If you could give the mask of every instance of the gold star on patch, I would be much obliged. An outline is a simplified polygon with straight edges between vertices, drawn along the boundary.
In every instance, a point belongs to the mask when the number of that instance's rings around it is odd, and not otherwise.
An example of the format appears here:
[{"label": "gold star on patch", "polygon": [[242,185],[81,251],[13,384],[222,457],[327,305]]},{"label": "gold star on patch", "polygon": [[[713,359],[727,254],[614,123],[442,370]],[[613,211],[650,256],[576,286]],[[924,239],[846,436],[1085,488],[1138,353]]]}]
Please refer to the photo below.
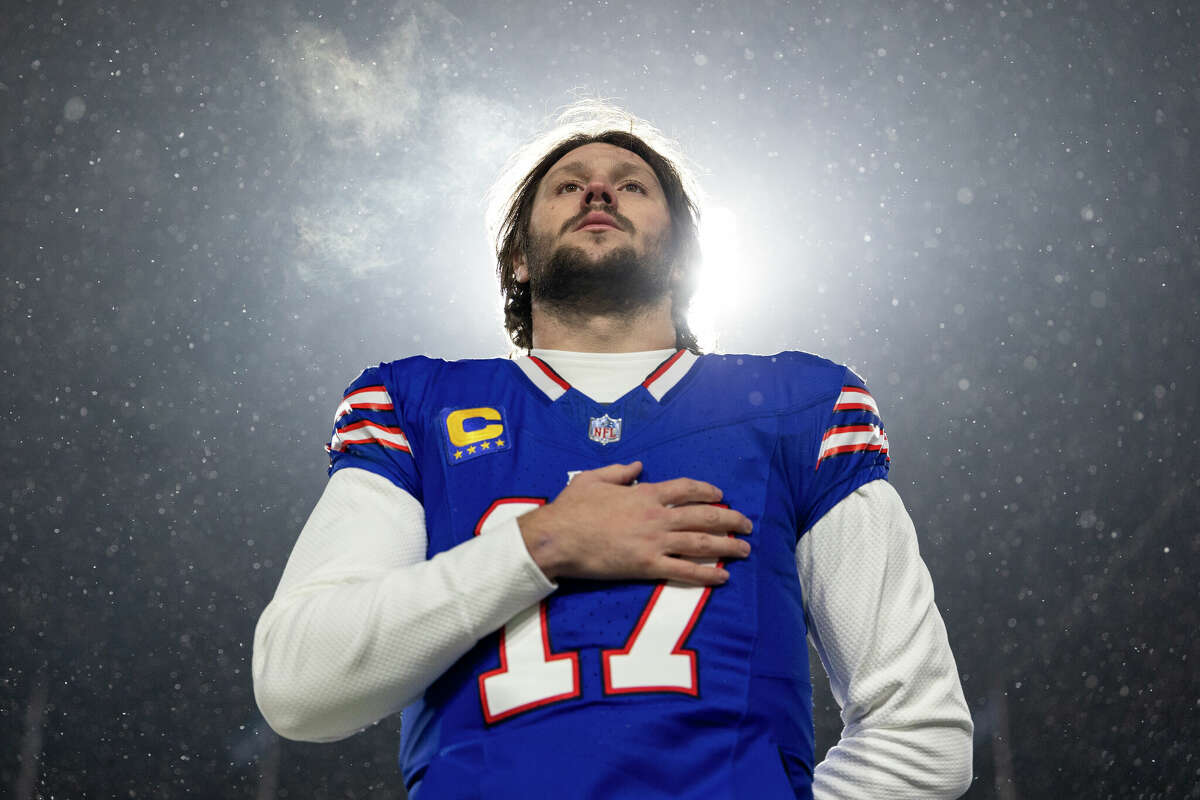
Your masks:
[{"label": "gold star on patch", "polygon": [[454,458],[456,459],[460,459],[463,455],[463,451],[461,450],[457,450],[454,454]]},{"label": "gold star on patch", "polygon": [[490,443],[485,441],[485,442],[481,443],[480,448],[484,450],[488,450],[490,447]]},{"label": "gold star on patch", "polygon": [[470,454],[474,454],[476,450],[476,446],[469,446],[466,451]]},{"label": "gold star on patch", "polygon": [[496,443],[498,447],[503,447],[505,444],[504,440],[500,439]]}]

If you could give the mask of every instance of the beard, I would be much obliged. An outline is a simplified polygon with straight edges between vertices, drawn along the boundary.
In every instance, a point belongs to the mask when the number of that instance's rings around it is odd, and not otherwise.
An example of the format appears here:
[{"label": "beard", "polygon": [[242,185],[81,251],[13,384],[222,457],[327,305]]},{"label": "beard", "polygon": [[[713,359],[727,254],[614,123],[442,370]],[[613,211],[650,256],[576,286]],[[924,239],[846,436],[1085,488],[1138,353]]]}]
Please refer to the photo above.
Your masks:
[{"label": "beard", "polygon": [[632,246],[618,247],[596,258],[591,257],[581,248],[567,245],[551,250],[550,236],[533,238],[527,257],[530,278],[529,282],[532,301],[548,312],[561,317],[602,316],[632,318],[657,305],[670,294],[673,269],[661,246],[652,247],[647,253],[639,255]]}]

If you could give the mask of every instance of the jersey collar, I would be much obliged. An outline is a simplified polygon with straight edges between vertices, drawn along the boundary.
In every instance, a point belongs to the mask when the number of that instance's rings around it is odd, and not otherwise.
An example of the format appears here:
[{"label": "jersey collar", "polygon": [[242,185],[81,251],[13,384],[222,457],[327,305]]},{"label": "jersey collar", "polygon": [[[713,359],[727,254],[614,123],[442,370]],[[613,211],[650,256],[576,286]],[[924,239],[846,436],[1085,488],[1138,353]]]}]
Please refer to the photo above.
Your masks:
[{"label": "jersey collar", "polygon": [[[698,359],[697,355],[685,349],[679,349],[654,369],[640,384],[657,401],[661,402],[663,398],[690,370],[692,366]],[[544,361],[531,355],[517,357],[514,362],[532,383],[552,401],[556,401],[571,388],[570,384]]]}]

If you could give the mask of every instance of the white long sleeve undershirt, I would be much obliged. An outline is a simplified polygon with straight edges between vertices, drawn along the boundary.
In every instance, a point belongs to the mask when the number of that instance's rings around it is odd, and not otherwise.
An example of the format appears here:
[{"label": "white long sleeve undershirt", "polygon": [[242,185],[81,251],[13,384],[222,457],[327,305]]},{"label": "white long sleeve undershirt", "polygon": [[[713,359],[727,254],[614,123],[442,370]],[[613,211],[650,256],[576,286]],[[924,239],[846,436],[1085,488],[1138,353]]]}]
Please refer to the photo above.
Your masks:
[{"label": "white long sleeve undershirt", "polygon": [[[285,738],[328,742],[346,737],[406,706],[479,640],[555,590],[528,553],[515,520],[426,560],[427,537],[421,503],[385,478],[363,469],[342,469],[331,478],[295,545],[273,600],[262,613],[255,632],[252,668],[256,699],[268,723]],[[842,709],[843,734],[814,773],[814,799],[949,798],[964,793],[970,780],[972,725],[928,572],[919,555],[915,531],[898,495],[886,481],[873,481],[845,497],[800,539],[795,553],[811,638],[829,676],[833,694]],[[671,352],[605,355],[534,351],[577,388],[601,402],[615,400]]]}]

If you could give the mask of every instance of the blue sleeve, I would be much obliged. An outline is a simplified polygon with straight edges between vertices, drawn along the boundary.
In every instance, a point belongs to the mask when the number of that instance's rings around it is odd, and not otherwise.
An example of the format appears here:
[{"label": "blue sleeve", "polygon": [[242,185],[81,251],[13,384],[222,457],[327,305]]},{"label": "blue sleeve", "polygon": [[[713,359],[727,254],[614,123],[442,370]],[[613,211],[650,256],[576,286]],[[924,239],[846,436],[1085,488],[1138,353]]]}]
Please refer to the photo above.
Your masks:
[{"label": "blue sleeve", "polygon": [[420,480],[409,437],[406,433],[402,407],[403,399],[388,382],[382,367],[371,367],[364,370],[348,387],[335,413],[332,435],[326,447],[329,457],[329,476],[341,468],[351,467],[363,469],[379,474],[423,502]]},{"label": "blue sleeve", "polygon": [[807,501],[804,505],[800,530],[804,533],[835,505],[862,485],[877,479],[886,479],[889,466],[888,441],[878,407],[862,380],[850,369],[844,368],[840,386],[818,410],[819,423],[814,429],[820,439],[810,444],[812,459],[807,462],[812,470]]}]

